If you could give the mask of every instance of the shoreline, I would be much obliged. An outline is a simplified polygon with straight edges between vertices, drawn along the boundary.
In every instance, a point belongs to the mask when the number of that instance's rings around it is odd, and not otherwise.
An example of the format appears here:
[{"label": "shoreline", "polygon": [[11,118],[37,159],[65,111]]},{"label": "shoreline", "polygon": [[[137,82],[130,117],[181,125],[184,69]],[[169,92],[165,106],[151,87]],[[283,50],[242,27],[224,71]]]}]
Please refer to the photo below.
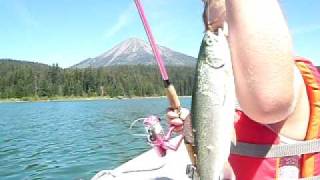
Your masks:
[{"label": "shoreline", "polygon": [[[28,97],[20,98],[0,99],[0,103],[17,103],[36,102],[54,102],[73,101],[86,101],[105,100],[119,100],[138,99],[149,99],[166,98],[166,96],[138,96],[128,97],[124,96],[110,97],[106,96],[86,97],[74,97],[70,96],[72,97],[55,97],[47,98],[49,97],[41,98]],[[190,97],[192,96],[179,96],[179,98],[183,98]]]}]

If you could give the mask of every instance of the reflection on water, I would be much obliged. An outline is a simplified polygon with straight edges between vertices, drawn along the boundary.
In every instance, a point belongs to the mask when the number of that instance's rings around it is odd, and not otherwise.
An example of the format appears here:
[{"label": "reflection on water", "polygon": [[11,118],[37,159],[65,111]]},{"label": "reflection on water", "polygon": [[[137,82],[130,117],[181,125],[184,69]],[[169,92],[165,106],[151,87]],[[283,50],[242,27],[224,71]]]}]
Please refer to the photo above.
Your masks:
[{"label": "reflection on water", "polygon": [[[149,99],[113,100],[66,102],[47,102],[25,103],[0,103],[0,179],[89,179],[97,172],[103,169],[112,169],[129,160],[150,148],[143,137],[132,136],[133,133],[140,133],[144,131],[143,126],[135,125],[132,130],[128,129],[133,120],[153,114],[164,118],[164,114],[168,105],[167,100],[162,98]],[[186,107],[190,107],[190,98],[182,98],[182,104]]]}]

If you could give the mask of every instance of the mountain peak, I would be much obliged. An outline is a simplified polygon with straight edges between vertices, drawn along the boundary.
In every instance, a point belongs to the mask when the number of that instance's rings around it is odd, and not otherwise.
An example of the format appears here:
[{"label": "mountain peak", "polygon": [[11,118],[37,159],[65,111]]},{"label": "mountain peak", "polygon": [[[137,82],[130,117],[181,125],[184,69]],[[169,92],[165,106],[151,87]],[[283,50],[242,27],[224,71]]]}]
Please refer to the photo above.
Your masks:
[{"label": "mountain peak", "polygon": [[[149,44],[145,41],[141,39],[133,37],[123,41],[118,44],[111,49],[96,57],[87,59],[71,67],[79,68],[94,67],[100,67],[116,65],[126,65],[149,64],[154,64],[155,62],[153,55],[152,50]],[[193,57],[185,55],[181,53],[173,51],[165,47],[159,46],[160,51],[162,56],[165,61],[165,64],[170,65],[184,65],[191,66],[195,65],[196,60]]]},{"label": "mountain peak", "polygon": [[122,42],[137,44],[145,44],[147,43],[143,40],[139,38],[135,37],[130,37],[132,38],[129,38],[126,40]]},{"label": "mountain peak", "polygon": [[121,42],[122,43],[119,43],[120,46],[124,46],[135,47],[141,47],[148,46],[148,44],[143,40],[135,37],[131,37],[133,38],[130,38]]}]

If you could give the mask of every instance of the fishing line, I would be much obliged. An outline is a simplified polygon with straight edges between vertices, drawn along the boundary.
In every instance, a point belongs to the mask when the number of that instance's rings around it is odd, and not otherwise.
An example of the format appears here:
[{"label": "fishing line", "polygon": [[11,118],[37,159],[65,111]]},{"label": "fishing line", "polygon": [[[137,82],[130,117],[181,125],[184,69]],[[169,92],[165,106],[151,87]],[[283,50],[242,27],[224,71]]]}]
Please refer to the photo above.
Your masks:
[{"label": "fishing line", "polygon": [[[131,124],[129,128],[129,129],[131,132],[133,127],[137,122],[142,121],[143,121],[147,118],[139,118],[135,120],[131,123]],[[141,137],[148,137],[148,134],[144,133],[130,133],[134,136]]]},{"label": "fishing line", "polygon": [[145,120],[147,118],[139,118],[135,120],[131,123],[131,124],[129,128],[131,130],[134,125],[139,121]]},{"label": "fishing line", "polygon": [[209,1],[211,0],[203,0],[205,12],[204,12],[206,16],[204,20],[207,21],[203,23],[206,23],[206,27],[208,31],[210,28],[210,20],[209,22],[210,14],[210,5]]},{"label": "fishing line", "polygon": [[210,13],[210,0],[206,0],[207,4],[207,21],[208,27],[209,29],[210,21],[209,23]]},{"label": "fishing line", "polygon": [[[142,169],[130,169],[118,172],[115,170],[106,170],[99,172],[100,173],[95,176],[97,176],[96,178],[98,179],[104,176],[113,176],[111,177],[115,178],[122,175],[123,174],[135,173],[144,172],[149,172],[159,170],[163,168],[167,163],[165,162],[159,165],[160,166],[150,168]],[[129,128],[131,131],[132,129],[136,123],[142,121],[144,121],[148,118],[139,118],[135,120],[134,120],[131,124]],[[138,134],[132,133],[132,135],[137,136],[146,137],[149,135],[147,134]]]}]

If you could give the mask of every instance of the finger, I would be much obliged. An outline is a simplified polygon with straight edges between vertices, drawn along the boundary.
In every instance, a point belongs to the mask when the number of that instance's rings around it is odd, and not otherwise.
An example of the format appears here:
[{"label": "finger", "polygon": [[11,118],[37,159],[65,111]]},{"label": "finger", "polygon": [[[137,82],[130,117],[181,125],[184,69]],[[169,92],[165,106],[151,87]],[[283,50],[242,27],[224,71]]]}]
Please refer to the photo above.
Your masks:
[{"label": "finger", "polygon": [[183,130],[183,126],[177,126],[174,128],[174,132],[181,132]]},{"label": "finger", "polygon": [[167,117],[171,119],[172,118],[178,118],[179,116],[179,114],[173,111],[168,111],[167,113]]},{"label": "finger", "polygon": [[175,118],[173,119],[169,119],[169,123],[172,125],[177,126],[182,126],[183,125],[183,121],[179,118]]},{"label": "finger", "polygon": [[177,108],[179,109],[169,107],[168,109],[167,107],[167,112],[171,112],[172,111],[176,113],[180,113],[179,112],[181,108]]}]

